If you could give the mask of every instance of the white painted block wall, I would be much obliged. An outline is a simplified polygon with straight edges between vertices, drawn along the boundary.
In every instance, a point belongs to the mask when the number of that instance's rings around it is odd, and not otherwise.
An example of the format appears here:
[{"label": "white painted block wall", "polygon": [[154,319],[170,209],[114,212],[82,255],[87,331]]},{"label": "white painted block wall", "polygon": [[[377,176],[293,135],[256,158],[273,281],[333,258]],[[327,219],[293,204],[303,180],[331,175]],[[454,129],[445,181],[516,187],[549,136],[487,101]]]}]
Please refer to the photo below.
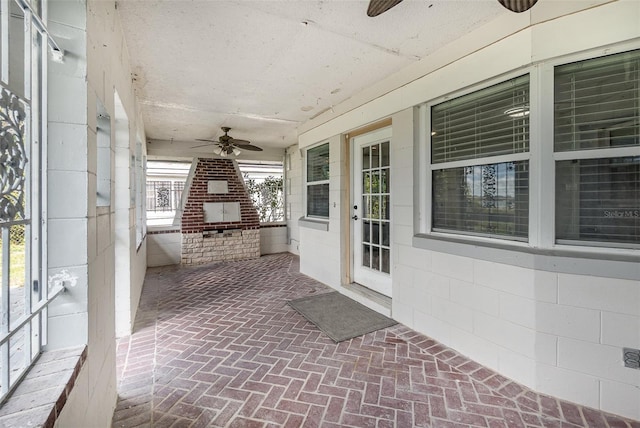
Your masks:
[{"label": "white painted block wall", "polygon": [[[332,287],[336,288],[341,285],[341,254],[340,215],[342,194],[341,185],[344,181],[341,169],[341,152],[340,147],[341,139],[339,135],[326,138],[321,143],[329,142],[329,219],[318,219],[318,221],[325,224],[328,230],[319,230],[308,225],[303,222],[298,222],[298,231],[300,239],[299,249],[300,259],[300,272],[310,276]],[[302,168],[302,162],[306,162],[306,158],[302,156],[301,163]],[[302,192],[306,192],[305,185]]]},{"label": "white painted block wall", "polygon": [[300,235],[298,221],[299,218],[304,215],[303,198],[303,181],[302,177],[303,171],[303,159],[297,144],[287,148],[285,152],[285,173],[284,171],[285,186],[286,221],[288,230],[287,245],[288,243],[288,251],[294,254],[299,254]]},{"label": "white painted block wall", "polygon": [[[114,1],[55,1],[50,2],[49,29],[66,53],[63,64],[49,62],[49,180],[49,276],[65,272],[69,275],[68,291],[53,303],[50,310],[48,349],[84,344],[88,345],[88,355],[65,405],[56,422],[56,426],[110,426],[117,397],[115,352],[116,326],[116,270],[129,277],[126,310],[129,319],[134,318],[146,267],[146,248],[144,243],[137,249],[134,242],[124,248],[126,267],[116,264],[116,213],[115,192],[120,182],[116,183],[115,138],[111,142],[111,204],[96,208],[96,174],[97,170],[96,105],[99,98],[112,119],[116,117],[114,94],[117,90],[129,121],[130,141],[134,141],[143,128],[130,79],[131,71]],[[136,227],[127,214],[123,232]]]},{"label": "white painted block wall", "polygon": [[171,265],[176,265],[181,263],[181,231],[175,231],[171,233],[147,234],[147,265],[150,267],[164,266]]},{"label": "white painted block wall", "polygon": [[280,253],[289,251],[289,246],[287,240],[287,226],[282,227],[262,227],[260,230],[260,254],[263,255]]}]

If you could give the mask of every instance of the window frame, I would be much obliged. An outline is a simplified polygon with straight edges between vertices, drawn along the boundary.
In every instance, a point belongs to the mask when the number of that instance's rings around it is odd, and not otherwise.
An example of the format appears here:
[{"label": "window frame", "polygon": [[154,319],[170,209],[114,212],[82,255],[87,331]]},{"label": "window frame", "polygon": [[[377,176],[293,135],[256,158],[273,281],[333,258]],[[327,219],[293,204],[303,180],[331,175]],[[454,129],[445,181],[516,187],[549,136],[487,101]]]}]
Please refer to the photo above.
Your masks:
[{"label": "window frame", "polygon": [[[59,50],[46,28],[47,2],[43,1],[38,7],[26,1],[10,0],[2,3],[0,17],[4,31],[1,39],[2,49],[0,73],[1,87],[9,94],[18,98],[25,107],[24,128],[21,142],[26,159],[23,169],[24,176],[23,191],[23,217],[2,222],[3,269],[12,267],[10,256],[10,227],[20,225],[25,227],[24,259],[25,263],[23,290],[28,292],[24,293],[22,313],[17,315],[15,321],[7,306],[1,310],[5,325],[1,332],[0,351],[0,402],[4,402],[9,395],[22,381],[45,348],[48,341],[48,306],[65,288],[65,279],[57,275],[48,276],[47,244],[48,238],[48,215],[47,198],[48,192],[47,135],[48,111],[47,107],[49,46]],[[9,40],[12,35],[9,20],[21,18],[9,13],[12,6],[22,9],[22,25],[19,29],[23,50],[18,52],[22,75],[17,81],[9,77],[10,57]],[[12,374],[11,338],[19,338],[23,330],[23,358]],[[2,302],[9,302],[10,275],[2,278]]]},{"label": "window frame", "polygon": [[[559,56],[525,66],[486,80],[480,80],[460,90],[440,95],[416,107],[416,155],[413,162],[419,172],[414,195],[414,247],[431,249],[443,242],[449,242],[449,251],[455,253],[467,253],[459,245],[471,245],[543,255],[550,254],[559,255],[564,254],[568,257],[598,257],[607,260],[626,260],[630,257],[637,257],[638,246],[604,242],[580,241],[569,243],[563,240],[556,241],[555,218],[555,169],[557,161],[575,159],[578,152],[554,152],[554,67],[576,62],[583,61],[639,49],[638,43],[626,42],[606,49],[596,48],[586,51]],[[526,73],[530,75],[529,218],[529,242],[524,242],[492,237],[445,233],[432,230],[432,205],[433,192],[430,139],[431,129],[431,107],[443,101],[468,94]],[[625,157],[638,150],[638,146],[586,150],[580,151],[582,158]],[[616,151],[616,156],[605,156]],[[434,244],[425,240],[434,239]],[[554,214],[550,222],[549,213]],[[544,189],[554,189],[545,193]],[[460,251],[453,250],[460,247]]]},{"label": "window frame", "polygon": [[[327,202],[327,216],[323,216],[311,214],[308,211],[309,193],[309,187],[314,186],[326,185],[328,188],[328,195],[330,194],[330,187],[331,163],[330,161],[331,149],[329,141],[317,144],[305,148],[304,165],[304,181],[305,185],[304,198],[304,207],[305,217],[309,219],[328,220],[330,217],[329,210],[330,212],[330,202],[328,196]],[[308,172],[309,151],[325,146],[327,146],[328,156],[329,161],[328,166],[328,175],[327,179],[313,181],[309,181]]]},{"label": "window frame", "polygon": [[[539,109],[533,92],[538,80],[536,67],[531,67],[506,73],[448,94],[442,95],[418,107],[419,113],[418,142],[420,148],[417,158],[423,172],[420,177],[422,181],[419,186],[421,195],[419,205],[422,212],[416,225],[420,235],[458,239],[462,238],[480,242],[492,242],[507,243],[518,246],[529,246],[537,223],[537,215],[533,214],[532,204],[534,200],[533,191],[537,191],[538,186],[532,184],[538,175],[533,171],[533,167],[536,163],[534,157],[534,138],[538,136],[534,131],[533,120],[534,112]],[[433,171],[476,165],[487,165],[511,162],[527,161],[529,170],[529,193],[528,238],[521,238],[504,235],[474,234],[463,231],[435,230],[433,224],[433,199],[434,195],[433,178]],[[487,156],[475,158],[444,162],[433,164],[431,155],[432,151],[431,141],[432,129],[432,108],[444,102],[466,96],[482,90],[516,78],[525,76],[529,74],[529,150],[505,155]]]},{"label": "window frame", "polygon": [[135,148],[135,152],[132,157],[132,161],[133,165],[131,165],[132,171],[132,200],[134,207],[136,223],[136,251],[139,251],[143,243],[147,232],[146,209],[146,156],[144,153],[142,140],[137,137]]}]

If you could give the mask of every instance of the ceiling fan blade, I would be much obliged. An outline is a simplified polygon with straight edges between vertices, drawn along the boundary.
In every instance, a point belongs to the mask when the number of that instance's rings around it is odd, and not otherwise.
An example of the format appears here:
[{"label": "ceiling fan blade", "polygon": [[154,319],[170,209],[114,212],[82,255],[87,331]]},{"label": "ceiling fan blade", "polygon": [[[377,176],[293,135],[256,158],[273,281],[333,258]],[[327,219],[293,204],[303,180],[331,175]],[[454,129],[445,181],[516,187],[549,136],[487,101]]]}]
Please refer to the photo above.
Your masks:
[{"label": "ceiling fan blade", "polygon": [[212,143],[216,143],[220,142],[218,140],[208,139],[196,139],[196,141],[208,142]]},{"label": "ceiling fan blade", "polygon": [[403,0],[370,0],[370,2],[367,11],[367,15],[370,17],[374,17],[379,15],[385,12],[400,3]]},{"label": "ceiling fan blade", "polygon": [[228,141],[229,143],[238,145],[239,144],[251,144],[250,141],[237,139],[231,138]]},{"label": "ceiling fan blade", "polygon": [[253,151],[262,151],[263,149],[259,147],[253,145],[247,144],[240,144],[234,143],[234,147],[235,146],[240,149],[244,150]]},{"label": "ceiling fan blade", "polygon": [[[219,143],[216,141],[211,141],[211,142],[207,144],[197,145],[199,146],[193,146],[189,148],[193,149],[203,147],[209,147],[213,145]],[[205,140],[196,140],[199,141],[207,141]]]},{"label": "ceiling fan blade", "polygon": [[526,11],[532,7],[536,4],[538,0],[497,0],[500,4],[511,11],[516,13],[520,13]]}]

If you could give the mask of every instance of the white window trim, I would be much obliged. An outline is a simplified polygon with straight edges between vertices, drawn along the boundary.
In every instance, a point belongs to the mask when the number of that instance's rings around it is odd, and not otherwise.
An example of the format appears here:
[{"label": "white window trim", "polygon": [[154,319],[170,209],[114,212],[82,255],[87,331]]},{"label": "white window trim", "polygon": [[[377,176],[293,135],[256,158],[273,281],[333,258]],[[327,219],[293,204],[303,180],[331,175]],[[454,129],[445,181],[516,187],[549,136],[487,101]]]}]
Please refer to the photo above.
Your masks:
[{"label": "white window trim", "polygon": [[[304,149],[303,156],[303,178],[304,182],[303,203],[304,211],[305,215],[303,219],[315,222],[321,222],[323,223],[329,220],[330,216],[323,216],[309,215],[307,202],[308,198],[308,190],[309,186],[317,185],[330,184],[330,179],[308,182],[307,167],[308,151],[322,146],[326,144],[329,149],[329,155],[331,150],[330,142],[326,141],[308,147]],[[330,176],[330,170],[329,173]],[[330,209],[330,203],[329,206]]]},{"label": "white window trim", "polygon": [[[554,128],[554,112],[552,107],[554,102],[554,70],[556,66],[624,52],[640,48],[637,43],[621,43],[614,47],[600,48],[550,59],[542,63],[505,73],[488,80],[477,82],[456,92],[442,95],[418,106],[416,112],[415,142],[418,146],[413,164],[420,175],[414,193],[415,208],[414,235],[413,246],[426,249],[439,249],[438,242],[451,242],[450,251],[457,254],[469,252],[461,247],[459,251],[455,250],[457,245],[475,245],[531,253],[533,257],[564,256],[568,258],[583,257],[587,258],[600,257],[605,263],[609,261],[640,261],[640,249],[635,245],[600,243],[580,241],[573,245],[566,242],[557,242],[555,236],[555,190],[547,193],[543,189],[555,189],[555,162],[561,160],[606,158],[612,157],[637,156],[638,146],[607,149],[600,149],[569,152],[554,152]],[[530,127],[529,152],[521,155],[529,155],[529,242],[520,242],[506,238],[497,238],[464,234],[436,232],[432,230],[432,171],[430,147],[431,107],[449,99],[463,96],[526,73],[530,74]],[[498,156],[490,158],[492,163],[497,163]],[[447,163],[454,165],[465,161]],[[616,276],[613,270],[606,272]],[[439,167],[445,164],[435,164]],[[430,244],[429,239],[435,240]]]},{"label": "white window trim", "polygon": [[[417,193],[421,195],[418,216],[422,220],[418,222],[418,234],[424,236],[464,238],[479,242],[506,242],[521,246],[530,246],[532,237],[536,235],[531,232],[537,227],[537,215],[533,223],[531,208],[534,202],[531,183],[536,178],[532,170],[532,145],[539,145],[532,134],[531,114],[530,119],[529,150],[525,152],[456,161],[444,162],[436,164],[431,164],[431,113],[432,107],[448,100],[461,97],[512,79],[529,74],[530,96],[530,109],[537,107],[533,102],[534,95],[535,67],[510,72],[465,88],[457,92],[441,96],[421,105],[419,109],[419,116],[418,139],[420,146],[417,158],[420,163],[418,168],[425,187],[419,187]],[[529,160],[529,244],[521,238],[508,236],[494,237],[483,234],[474,235],[462,231],[458,232],[454,231],[441,232],[433,230],[432,208],[433,194],[432,174],[434,170],[446,169],[474,165],[493,164],[511,161],[522,161]]]}]

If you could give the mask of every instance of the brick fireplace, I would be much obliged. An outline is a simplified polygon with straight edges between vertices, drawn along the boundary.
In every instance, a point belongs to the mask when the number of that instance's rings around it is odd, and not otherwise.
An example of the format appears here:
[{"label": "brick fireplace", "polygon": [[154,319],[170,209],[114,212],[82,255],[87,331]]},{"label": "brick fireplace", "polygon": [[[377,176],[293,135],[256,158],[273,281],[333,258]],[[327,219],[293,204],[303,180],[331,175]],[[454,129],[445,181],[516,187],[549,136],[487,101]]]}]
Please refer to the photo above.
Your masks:
[{"label": "brick fireplace", "polygon": [[181,232],[181,264],[192,265],[221,261],[253,259],[260,257],[260,226],[258,214],[249,197],[236,162],[230,159],[196,158],[185,187],[182,199]]}]

